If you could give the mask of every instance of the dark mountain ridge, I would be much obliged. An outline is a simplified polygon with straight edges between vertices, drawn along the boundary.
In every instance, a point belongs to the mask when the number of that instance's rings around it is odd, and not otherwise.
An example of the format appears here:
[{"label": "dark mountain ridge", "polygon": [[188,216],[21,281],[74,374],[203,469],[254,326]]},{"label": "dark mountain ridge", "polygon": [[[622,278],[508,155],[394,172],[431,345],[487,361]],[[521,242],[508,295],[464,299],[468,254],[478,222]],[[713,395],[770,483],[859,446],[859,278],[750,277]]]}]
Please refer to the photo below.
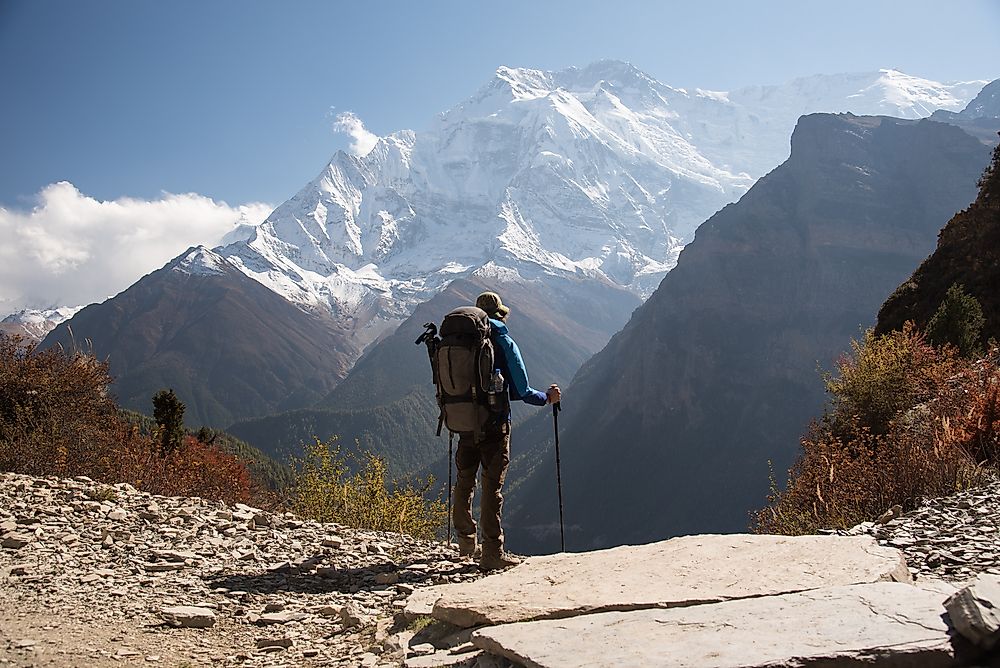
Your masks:
[{"label": "dark mountain ridge", "polygon": [[977,95],[961,112],[951,112],[943,109],[937,110],[930,116],[931,120],[950,123],[967,122],[978,120],[1000,119],[1000,78],[986,85]]},{"label": "dark mountain ridge", "polygon": [[107,301],[87,307],[48,334],[41,346],[91,346],[97,358],[108,358],[116,381],[113,388],[122,406],[142,412],[149,410],[152,394],[159,389],[172,387],[187,407],[188,423],[224,427],[238,419],[311,404],[326,394],[346,375],[352,354],[348,338],[323,319],[309,315],[205,249],[192,249]]},{"label": "dark mountain ridge", "polygon": [[[357,439],[364,449],[385,456],[396,474],[428,472],[447,479],[446,448],[435,436],[438,411],[425,347],[413,345],[427,321],[439,324],[444,315],[455,307],[474,303],[478,294],[486,290],[498,291],[512,310],[508,319],[512,334],[521,349],[532,385],[543,390],[552,381],[565,385],[583,362],[598,351],[626,321],[640,300],[632,294],[605,281],[551,277],[547,280],[494,281],[477,278],[456,280],[429,301],[422,304],[390,335],[370,348],[341,383],[312,408],[238,422],[229,431],[277,457],[298,452],[300,443],[337,435],[350,448]],[[534,413],[533,407],[514,405],[514,420]]]},{"label": "dark mountain ridge", "polygon": [[[945,220],[975,197],[975,182],[989,158],[989,146],[955,126],[927,121],[819,114],[802,117],[792,137],[791,158],[759,181],[738,203],[729,205],[705,222],[652,296],[600,353],[583,365],[566,392],[562,420],[562,469],[569,548],[581,549],[647,541],[681,534],[746,530],[749,510],[763,506],[768,488],[768,461],[779,478],[794,458],[809,420],[820,413],[825,396],[816,369],[830,364],[873,319],[884,298],[932,250],[934,236]],[[522,468],[510,476],[531,472],[511,497],[508,535],[512,548],[533,552],[556,550],[558,539],[550,418],[535,420],[514,437],[522,454]]]}]

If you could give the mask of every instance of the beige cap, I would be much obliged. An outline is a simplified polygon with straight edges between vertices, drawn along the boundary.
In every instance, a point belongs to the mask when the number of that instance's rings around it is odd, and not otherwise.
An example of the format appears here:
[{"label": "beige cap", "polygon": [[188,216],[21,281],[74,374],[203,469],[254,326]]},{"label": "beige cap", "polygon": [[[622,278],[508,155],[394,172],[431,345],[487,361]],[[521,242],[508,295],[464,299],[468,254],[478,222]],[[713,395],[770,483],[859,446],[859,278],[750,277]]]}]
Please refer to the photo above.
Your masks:
[{"label": "beige cap", "polygon": [[498,294],[493,292],[484,292],[477,297],[476,306],[486,312],[489,316],[493,317],[498,316],[501,320],[509,313],[510,309],[503,304]]}]

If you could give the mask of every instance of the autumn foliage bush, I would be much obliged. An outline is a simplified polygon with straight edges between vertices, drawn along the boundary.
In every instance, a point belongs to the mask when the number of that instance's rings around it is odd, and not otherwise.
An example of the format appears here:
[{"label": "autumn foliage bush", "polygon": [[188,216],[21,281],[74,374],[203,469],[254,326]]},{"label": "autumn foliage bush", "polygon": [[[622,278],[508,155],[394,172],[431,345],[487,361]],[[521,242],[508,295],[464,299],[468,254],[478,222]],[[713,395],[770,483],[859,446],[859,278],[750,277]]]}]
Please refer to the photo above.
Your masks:
[{"label": "autumn foliage bush", "polygon": [[344,454],[335,437],[326,443],[318,439],[306,447],[304,456],[293,461],[295,482],[291,495],[291,505],[294,512],[303,517],[323,522],[334,522],[357,528],[405,533],[418,538],[435,539],[447,519],[447,508],[440,498],[431,496],[434,481],[432,477],[415,486],[412,482],[389,481],[385,460],[370,453],[353,455],[358,461],[350,462],[350,455]]},{"label": "autumn foliage bush", "polygon": [[753,514],[753,529],[763,533],[804,534],[827,528],[846,528],[877,517],[896,504],[910,510],[922,499],[940,496],[981,484],[991,476],[1000,462],[1000,352],[995,348],[978,360],[965,359],[954,346],[935,347],[911,326],[879,337],[868,331],[837,364],[835,372],[825,379],[831,402],[825,415],[813,424],[801,442],[802,453],[791,469],[783,491],[773,480],[769,506]]},{"label": "autumn foliage bush", "polygon": [[156,434],[143,434],[138,427],[127,421],[108,390],[112,381],[107,363],[81,352],[68,352],[59,348],[40,349],[18,337],[0,336],[0,470],[40,476],[70,477],[83,475],[107,483],[127,482],[140,489],[156,494],[199,496],[233,502],[253,501],[258,490],[242,460],[187,436],[178,447],[168,453],[162,453]]}]

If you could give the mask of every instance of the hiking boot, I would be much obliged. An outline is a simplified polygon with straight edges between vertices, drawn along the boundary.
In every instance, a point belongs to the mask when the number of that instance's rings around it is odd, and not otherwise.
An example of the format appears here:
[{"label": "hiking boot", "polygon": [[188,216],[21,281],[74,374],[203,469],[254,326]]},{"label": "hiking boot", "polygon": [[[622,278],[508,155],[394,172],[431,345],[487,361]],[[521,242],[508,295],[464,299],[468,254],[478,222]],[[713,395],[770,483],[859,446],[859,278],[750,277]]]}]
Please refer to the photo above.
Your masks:
[{"label": "hiking boot", "polygon": [[477,548],[477,541],[476,536],[467,537],[459,535],[458,540],[459,553],[461,557],[472,557],[475,555]]},{"label": "hiking boot", "polygon": [[520,564],[523,560],[521,557],[507,552],[493,553],[486,553],[484,552],[479,563],[480,570],[485,571],[504,570]]}]

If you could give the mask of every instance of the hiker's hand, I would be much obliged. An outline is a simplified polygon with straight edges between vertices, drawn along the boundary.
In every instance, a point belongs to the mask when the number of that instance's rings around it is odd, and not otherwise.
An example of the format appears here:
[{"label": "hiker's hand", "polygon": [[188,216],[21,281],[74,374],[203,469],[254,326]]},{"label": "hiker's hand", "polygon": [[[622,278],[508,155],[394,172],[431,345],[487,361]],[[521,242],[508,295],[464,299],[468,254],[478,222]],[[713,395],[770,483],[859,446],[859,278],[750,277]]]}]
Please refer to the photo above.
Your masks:
[{"label": "hiker's hand", "polygon": [[546,392],[547,400],[549,404],[559,403],[561,399],[561,390],[556,384],[552,384]]}]

